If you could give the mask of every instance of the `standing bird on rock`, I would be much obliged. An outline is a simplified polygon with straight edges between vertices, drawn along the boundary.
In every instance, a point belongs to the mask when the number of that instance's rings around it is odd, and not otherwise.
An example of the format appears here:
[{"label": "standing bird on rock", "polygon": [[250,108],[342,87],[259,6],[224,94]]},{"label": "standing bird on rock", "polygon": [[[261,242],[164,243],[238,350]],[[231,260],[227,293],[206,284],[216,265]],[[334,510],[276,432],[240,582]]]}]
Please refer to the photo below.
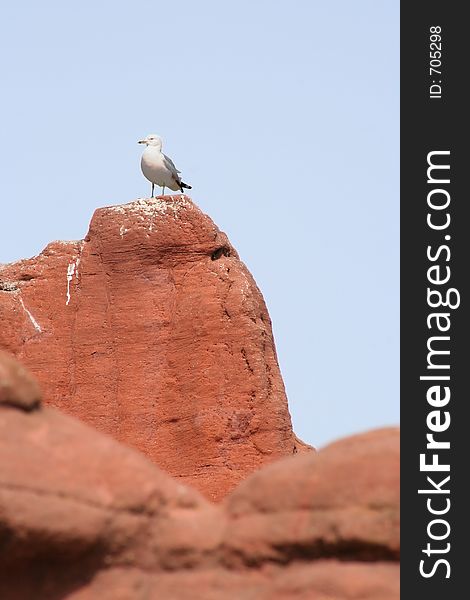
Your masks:
[{"label": "standing bird on rock", "polygon": [[155,184],[162,187],[162,195],[164,195],[165,186],[174,191],[180,191],[184,194],[184,189],[192,189],[191,186],[183,182],[180,177],[180,171],[176,167],[171,159],[162,153],[162,139],[157,135],[151,134],[137,143],[141,144],[145,144],[146,148],[142,156],[141,163],[141,168],[144,175],[152,184],[151,193],[151,197],[154,198],[154,188]]}]

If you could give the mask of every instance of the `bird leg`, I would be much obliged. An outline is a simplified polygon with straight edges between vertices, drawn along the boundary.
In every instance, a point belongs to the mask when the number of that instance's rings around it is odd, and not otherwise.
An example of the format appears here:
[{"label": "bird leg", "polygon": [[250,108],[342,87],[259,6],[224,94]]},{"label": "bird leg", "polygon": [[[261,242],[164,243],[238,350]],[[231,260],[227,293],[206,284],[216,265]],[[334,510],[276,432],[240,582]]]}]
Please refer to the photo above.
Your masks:
[{"label": "bird leg", "polygon": [[165,186],[163,186],[162,189],[162,196],[164,196],[165,192]]},{"label": "bird leg", "polygon": [[151,198],[155,197],[154,196],[154,183],[152,183],[151,190]]}]

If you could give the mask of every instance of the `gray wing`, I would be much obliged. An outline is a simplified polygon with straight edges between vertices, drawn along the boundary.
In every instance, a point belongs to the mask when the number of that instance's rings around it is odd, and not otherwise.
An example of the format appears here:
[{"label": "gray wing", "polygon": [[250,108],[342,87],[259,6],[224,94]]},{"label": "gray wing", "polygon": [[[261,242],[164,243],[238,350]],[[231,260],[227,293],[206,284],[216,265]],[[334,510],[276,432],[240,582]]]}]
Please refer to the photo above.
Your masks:
[{"label": "gray wing", "polygon": [[179,180],[179,176],[178,175],[180,172],[176,167],[172,160],[167,156],[163,154],[165,166],[169,169],[176,178],[178,180]]}]

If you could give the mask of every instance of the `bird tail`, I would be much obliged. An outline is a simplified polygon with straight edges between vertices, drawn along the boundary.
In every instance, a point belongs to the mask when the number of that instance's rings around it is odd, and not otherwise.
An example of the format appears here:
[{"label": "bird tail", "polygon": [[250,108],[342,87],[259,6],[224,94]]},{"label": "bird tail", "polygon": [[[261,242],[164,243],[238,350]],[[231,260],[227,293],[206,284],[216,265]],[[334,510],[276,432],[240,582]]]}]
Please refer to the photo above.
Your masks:
[{"label": "bird tail", "polygon": [[181,181],[179,185],[180,185],[181,192],[184,193],[184,189],[192,189],[192,186],[191,186],[187,184],[182,181]]}]

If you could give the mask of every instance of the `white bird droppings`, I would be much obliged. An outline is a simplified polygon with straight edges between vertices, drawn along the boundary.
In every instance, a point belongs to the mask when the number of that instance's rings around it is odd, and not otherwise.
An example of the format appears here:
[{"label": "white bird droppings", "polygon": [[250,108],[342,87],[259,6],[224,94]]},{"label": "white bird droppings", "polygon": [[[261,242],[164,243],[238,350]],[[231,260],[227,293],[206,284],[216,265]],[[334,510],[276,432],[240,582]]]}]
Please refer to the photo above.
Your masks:
[{"label": "white bird droppings", "polygon": [[66,305],[70,304],[69,303],[71,298],[70,293],[70,285],[72,281],[74,274],[77,279],[78,277],[78,268],[80,261],[80,257],[77,257],[75,261],[73,261],[68,265],[67,270],[67,284]]},{"label": "white bird droppings", "polygon": [[20,302],[23,309],[28,316],[32,324],[36,331],[40,333],[42,332],[42,328],[41,327],[31,313],[25,306],[22,298],[20,295]]},{"label": "white bird droppings", "polygon": [[154,217],[158,215],[164,215],[171,212],[176,219],[180,210],[192,207],[192,203],[183,195],[172,195],[163,199],[159,198],[145,199],[139,199],[125,205],[119,205],[106,207],[106,210],[121,214],[136,215],[138,218],[143,217]]}]

